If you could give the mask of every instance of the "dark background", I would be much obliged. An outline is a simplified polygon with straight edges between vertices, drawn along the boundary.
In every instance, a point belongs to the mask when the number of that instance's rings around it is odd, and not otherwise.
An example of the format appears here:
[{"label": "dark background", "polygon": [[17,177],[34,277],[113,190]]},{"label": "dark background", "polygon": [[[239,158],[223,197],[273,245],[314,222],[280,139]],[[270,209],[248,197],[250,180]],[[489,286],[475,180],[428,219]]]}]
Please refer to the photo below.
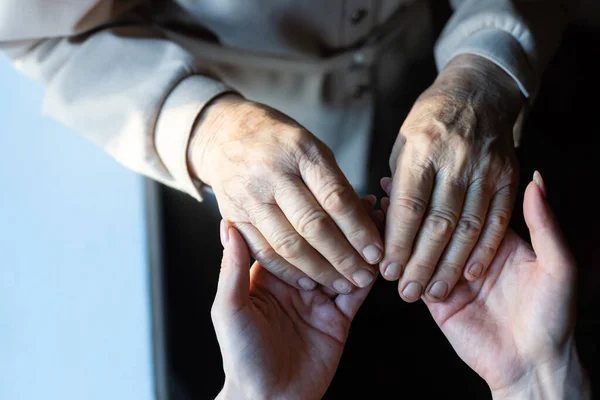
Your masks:
[{"label": "dark background", "polygon": [[[549,199],[579,263],[578,320],[576,334],[579,353],[596,389],[600,388],[600,205],[599,197],[600,93],[600,13],[594,0],[582,10],[580,18],[568,28],[561,46],[546,72],[540,93],[526,123],[522,145],[517,151],[521,169],[521,185],[511,225],[519,233],[527,238],[521,207],[523,192],[535,169],[540,170],[546,182]],[[457,357],[433,321],[422,302],[409,305],[402,302],[397,293],[395,284],[380,279],[354,321],[346,349],[335,378],[325,398],[377,398],[417,396],[424,399],[443,397],[467,399],[490,398],[486,384]],[[185,195],[162,186],[158,196],[162,209],[161,225],[164,239],[163,270],[166,334],[166,354],[169,392],[172,399],[206,399],[215,397],[223,383],[221,359],[209,312],[215,292],[220,263],[219,218],[214,200],[210,195],[202,205]],[[429,84],[434,73],[432,59],[415,66],[410,89],[416,95]],[[411,104],[398,104],[398,109],[407,111]],[[381,174],[381,167],[373,165],[374,175]],[[401,111],[397,116],[401,121],[404,115]]]}]

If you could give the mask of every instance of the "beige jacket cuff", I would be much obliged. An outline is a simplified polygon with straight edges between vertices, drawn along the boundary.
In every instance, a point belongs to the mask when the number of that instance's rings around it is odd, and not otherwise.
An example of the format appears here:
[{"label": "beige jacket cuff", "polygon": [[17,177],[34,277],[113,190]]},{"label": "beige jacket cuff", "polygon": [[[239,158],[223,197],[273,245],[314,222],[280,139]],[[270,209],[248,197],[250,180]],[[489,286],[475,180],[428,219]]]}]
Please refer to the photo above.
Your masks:
[{"label": "beige jacket cuff", "polygon": [[202,183],[192,177],[188,167],[187,152],[189,141],[196,122],[204,107],[215,98],[225,93],[234,91],[222,83],[207,77],[198,75],[193,75],[185,78],[172,90],[165,100],[157,119],[155,131],[155,144],[156,150],[163,163],[175,181],[178,189],[187,193],[199,201],[202,201]]},{"label": "beige jacket cuff", "polygon": [[537,78],[533,73],[532,68],[520,43],[513,35],[500,29],[491,28],[482,30],[463,36],[457,35],[448,37],[437,45],[437,68],[441,71],[449,61],[458,55],[469,53],[483,57],[495,63],[514,79],[524,96],[529,99],[534,92],[537,84]]}]

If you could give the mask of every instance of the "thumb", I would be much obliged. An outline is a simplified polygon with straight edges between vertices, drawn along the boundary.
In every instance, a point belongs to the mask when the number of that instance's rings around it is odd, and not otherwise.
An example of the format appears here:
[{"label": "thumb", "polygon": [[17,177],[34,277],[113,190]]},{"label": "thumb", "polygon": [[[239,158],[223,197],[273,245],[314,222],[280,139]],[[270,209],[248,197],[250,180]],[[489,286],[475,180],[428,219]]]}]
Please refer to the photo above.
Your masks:
[{"label": "thumb", "polygon": [[570,251],[563,237],[556,219],[546,200],[546,195],[545,186],[540,174],[536,170],[533,181],[528,186],[525,193],[524,202],[524,214],[525,220],[529,229],[533,248],[539,261],[544,268],[556,268],[563,267],[571,263]]},{"label": "thumb", "polygon": [[220,229],[221,239],[224,249],[224,253],[222,261],[214,307],[218,309],[221,308],[220,312],[228,312],[222,308],[233,310],[238,310],[246,305],[249,298],[250,272],[250,256],[248,248],[245,242],[240,234],[228,221],[222,220]]}]

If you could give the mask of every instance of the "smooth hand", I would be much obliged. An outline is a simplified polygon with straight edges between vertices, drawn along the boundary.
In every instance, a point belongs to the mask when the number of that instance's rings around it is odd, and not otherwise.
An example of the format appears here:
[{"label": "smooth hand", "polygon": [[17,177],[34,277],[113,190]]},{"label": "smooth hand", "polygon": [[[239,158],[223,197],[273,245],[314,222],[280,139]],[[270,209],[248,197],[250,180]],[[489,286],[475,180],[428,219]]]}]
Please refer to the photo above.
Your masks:
[{"label": "smooth hand", "polygon": [[218,398],[225,399],[320,399],[327,389],[337,368],[352,320],[369,291],[371,286],[343,295],[324,287],[309,291],[300,290],[281,281],[257,263],[249,268],[250,258],[247,246],[236,229],[223,222],[221,234],[225,247],[217,293],[212,310],[212,317],[223,358],[223,364],[226,377],[224,387]]},{"label": "smooth hand", "polygon": [[444,302],[425,301],[433,317],[459,356],[487,382],[495,399],[589,399],[585,375],[579,363],[573,337],[576,267],[540,187],[532,182],[527,189],[524,204],[524,213],[531,235],[533,249],[513,232],[508,232],[487,272],[481,279],[473,281],[461,280],[452,293]]}]

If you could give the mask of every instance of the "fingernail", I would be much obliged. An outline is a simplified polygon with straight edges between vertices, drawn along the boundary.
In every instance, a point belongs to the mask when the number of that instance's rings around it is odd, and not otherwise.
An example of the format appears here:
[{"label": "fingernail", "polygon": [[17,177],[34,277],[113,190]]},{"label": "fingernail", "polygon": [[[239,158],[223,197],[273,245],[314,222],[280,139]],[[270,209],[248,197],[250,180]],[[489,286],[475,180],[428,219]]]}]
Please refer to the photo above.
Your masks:
[{"label": "fingernail", "polygon": [[382,255],[382,251],[377,247],[374,245],[368,245],[363,251],[363,255],[366,261],[372,264],[376,263],[380,260]]},{"label": "fingernail", "polygon": [[421,284],[414,282],[410,282],[405,288],[403,292],[404,297],[408,299],[409,300],[416,300],[420,298],[423,288]]},{"label": "fingernail", "polygon": [[533,175],[533,179],[541,191],[544,197],[546,197],[546,187],[542,177],[540,173],[536,170]]},{"label": "fingernail", "polygon": [[392,182],[392,178],[390,177],[385,177],[381,179],[380,183],[383,190],[389,195],[389,190]]},{"label": "fingernail", "polygon": [[442,281],[438,281],[430,288],[429,293],[430,296],[436,299],[441,300],[445,298],[448,287],[447,283]]},{"label": "fingernail", "polygon": [[220,239],[223,247],[226,247],[227,243],[229,239],[228,228],[227,224],[223,218],[220,223]]},{"label": "fingernail", "polygon": [[384,272],[385,277],[392,280],[395,280],[399,279],[401,271],[401,266],[396,263],[392,263],[387,266]]},{"label": "fingernail", "polygon": [[305,277],[301,278],[298,281],[299,286],[303,288],[305,290],[311,290],[315,288],[316,286],[316,282],[309,278]]},{"label": "fingernail", "polygon": [[476,278],[477,278],[481,275],[483,268],[482,264],[480,263],[475,263],[469,267],[469,274]]},{"label": "fingernail", "polygon": [[350,292],[352,288],[352,285],[346,279],[340,278],[333,282],[333,286],[335,290],[342,294],[346,294]]},{"label": "fingernail", "polygon": [[374,277],[374,275],[369,271],[365,269],[363,269],[354,273],[352,277],[358,286],[362,288],[367,286],[373,281]]}]

